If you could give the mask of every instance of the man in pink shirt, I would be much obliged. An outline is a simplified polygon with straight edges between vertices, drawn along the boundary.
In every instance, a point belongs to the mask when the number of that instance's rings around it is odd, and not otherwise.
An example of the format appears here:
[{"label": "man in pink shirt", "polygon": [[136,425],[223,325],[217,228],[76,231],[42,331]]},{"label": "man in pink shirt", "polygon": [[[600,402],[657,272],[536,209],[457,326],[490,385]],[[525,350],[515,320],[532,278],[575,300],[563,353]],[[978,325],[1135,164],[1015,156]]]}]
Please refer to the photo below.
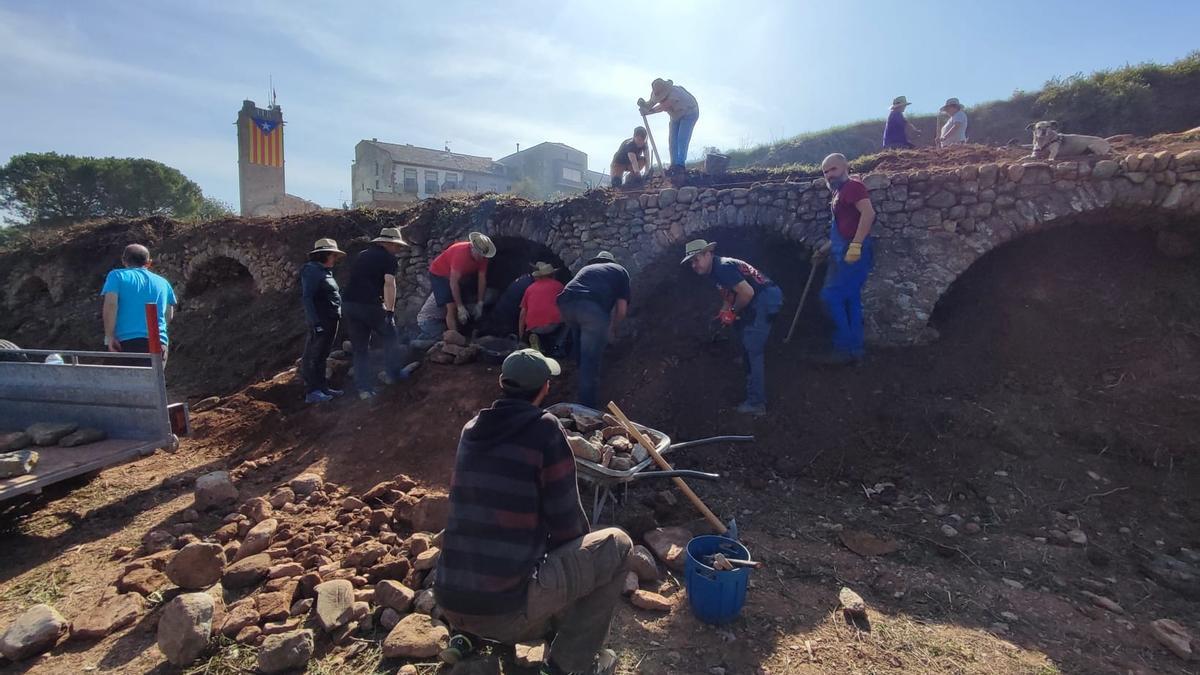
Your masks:
[{"label": "man in pink shirt", "polygon": [[[477,320],[482,316],[483,302],[486,286],[488,262],[496,253],[496,246],[488,236],[478,232],[471,232],[467,241],[451,244],[430,264],[430,277],[432,290],[438,307],[445,307],[447,329],[455,331],[472,318]],[[462,298],[461,283],[472,274],[477,278],[476,302],[468,309]]]}]

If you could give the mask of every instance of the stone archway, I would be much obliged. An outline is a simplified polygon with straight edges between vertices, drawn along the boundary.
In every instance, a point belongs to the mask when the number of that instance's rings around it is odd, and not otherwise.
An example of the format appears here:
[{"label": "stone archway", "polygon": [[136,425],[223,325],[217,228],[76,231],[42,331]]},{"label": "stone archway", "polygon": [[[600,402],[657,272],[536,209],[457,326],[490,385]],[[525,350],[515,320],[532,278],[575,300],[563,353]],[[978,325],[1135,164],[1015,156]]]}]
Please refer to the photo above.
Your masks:
[{"label": "stone archway", "polygon": [[47,281],[37,274],[29,274],[18,279],[14,279],[8,290],[7,306],[11,309],[16,310],[22,307],[42,302],[56,302],[55,298]]},{"label": "stone archway", "polygon": [[239,249],[227,246],[220,246],[208,249],[187,261],[183,269],[184,281],[184,295],[194,295],[215,286],[221,285],[227,281],[241,283],[247,276],[255,291],[260,293],[265,290],[260,281],[264,275],[255,259]]}]

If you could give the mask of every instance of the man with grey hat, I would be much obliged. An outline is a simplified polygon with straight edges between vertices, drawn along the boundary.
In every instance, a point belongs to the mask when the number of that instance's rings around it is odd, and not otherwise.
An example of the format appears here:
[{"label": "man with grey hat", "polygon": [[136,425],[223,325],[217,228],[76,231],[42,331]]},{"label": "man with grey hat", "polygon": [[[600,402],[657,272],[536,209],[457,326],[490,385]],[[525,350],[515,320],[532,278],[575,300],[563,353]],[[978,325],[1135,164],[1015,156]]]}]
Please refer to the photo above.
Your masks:
[{"label": "man with grey hat", "polygon": [[326,364],[333,345],[341,317],[342,303],[339,287],[333,275],[331,268],[347,254],[340,250],[335,239],[323,238],[317,241],[300,273],[301,297],[309,330],[307,334],[300,370],[305,386],[305,403],[321,403],[341,395],[342,391],[329,388],[326,376]]},{"label": "man with grey hat", "polygon": [[[439,307],[445,307],[447,330],[456,331],[472,319],[479,320],[482,316],[489,260],[497,254],[497,248],[488,236],[479,232],[471,232],[467,241],[453,243],[433,260],[429,269],[431,287]],[[463,300],[461,286],[464,281],[472,277],[476,279],[477,291],[474,303],[469,307]]]},{"label": "man with grey hat", "polygon": [[942,147],[963,144],[967,142],[968,119],[964,109],[958,98],[949,98],[939,111],[949,116],[948,120],[943,126],[939,135],[939,142]]},{"label": "man with grey hat", "polygon": [[579,369],[579,402],[587,407],[597,408],[600,369],[604,351],[609,341],[615,338],[616,329],[626,315],[630,298],[630,280],[627,270],[617,263],[613,254],[607,251],[600,251],[582,267],[558,296],[557,303],[561,317],[570,332],[573,350],[578,357]]},{"label": "man with grey hat", "polygon": [[555,634],[543,672],[555,675],[571,673],[612,674],[616,665],[616,653],[603,648],[630,562],[633,542],[623,530],[614,527],[591,530],[580,501],[574,458],[557,418],[540,407],[549,393],[551,379],[561,373],[560,364],[528,348],[511,353],[502,364],[499,384],[504,396],[464,425],[459,442],[449,495],[450,509],[433,588],[435,599],[455,633],[441,657],[450,664],[468,658],[481,638],[510,644],[543,637],[552,630]]},{"label": "man with grey hat", "polygon": [[370,361],[370,348],[372,336],[382,342],[385,356],[385,369],[381,377],[386,385],[408,377],[403,368],[403,357],[394,318],[394,311],[397,293],[398,255],[402,248],[407,245],[398,228],[383,228],[378,236],[356,257],[351,269],[349,282],[344,294],[343,315],[352,346],[354,361],[354,377],[360,399],[369,399],[376,395],[373,384],[374,370]]},{"label": "man with grey hat", "polygon": [[910,122],[905,117],[904,112],[910,103],[905,96],[897,96],[893,101],[885,127],[883,138],[883,148],[914,148],[907,134],[911,132],[916,135],[920,135],[920,131]]},{"label": "man with grey hat", "polygon": [[734,327],[741,345],[746,377],[746,398],[737,408],[737,412],[757,416],[766,415],[765,350],[773,320],[782,307],[783,297],[781,289],[751,264],[735,258],[714,256],[716,243],[698,239],[687,243],[681,264],[689,264],[696,274],[711,279],[724,301],[716,318],[722,325]]}]

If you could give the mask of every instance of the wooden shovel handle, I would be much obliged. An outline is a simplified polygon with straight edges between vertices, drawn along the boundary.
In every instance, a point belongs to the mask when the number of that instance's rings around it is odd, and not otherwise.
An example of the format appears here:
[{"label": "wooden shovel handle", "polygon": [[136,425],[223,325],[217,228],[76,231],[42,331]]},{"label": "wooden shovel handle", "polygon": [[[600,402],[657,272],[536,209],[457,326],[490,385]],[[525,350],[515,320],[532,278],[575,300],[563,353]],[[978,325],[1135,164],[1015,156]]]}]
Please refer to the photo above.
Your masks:
[{"label": "wooden shovel handle", "polygon": [[[670,471],[674,468],[661,456],[656,447],[624,414],[614,402],[610,402],[608,406],[610,411],[620,424],[639,444],[643,446],[661,469],[665,471]],[[701,513],[710,524],[722,535],[727,533],[727,528],[693,491],[682,478],[674,477],[673,482]]]}]

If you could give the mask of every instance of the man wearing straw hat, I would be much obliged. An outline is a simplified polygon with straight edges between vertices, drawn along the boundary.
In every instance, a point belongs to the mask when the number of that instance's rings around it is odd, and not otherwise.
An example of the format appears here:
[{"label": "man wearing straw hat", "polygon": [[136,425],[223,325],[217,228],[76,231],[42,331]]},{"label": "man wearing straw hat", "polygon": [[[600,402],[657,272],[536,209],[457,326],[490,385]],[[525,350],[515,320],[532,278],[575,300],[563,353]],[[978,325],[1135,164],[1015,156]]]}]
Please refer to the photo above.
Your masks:
[{"label": "man wearing straw hat", "polygon": [[898,96],[893,101],[885,127],[883,141],[883,148],[914,148],[908,137],[910,131],[916,135],[920,135],[920,131],[910,122],[904,116],[905,109],[910,105],[905,96]]},{"label": "man wearing straw hat", "polygon": [[573,352],[578,355],[579,370],[578,381],[578,402],[592,409],[598,407],[598,386],[603,353],[608,344],[615,336],[618,325],[626,316],[631,295],[629,273],[616,260],[612,252],[600,251],[581,268],[558,296],[557,303],[562,319],[569,329]]},{"label": "man wearing straw hat", "polygon": [[324,237],[316,242],[307,262],[301,269],[300,276],[302,301],[309,330],[307,334],[300,370],[305,386],[305,403],[324,403],[344,392],[329,388],[326,376],[326,361],[332,349],[341,317],[342,303],[339,287],[333,275],[331,268],[347,254],[339,249],[336,240]]},{"label": "man wearing straw hat", "polygon": [[941,146],[945,147],[954,145],[965,144],[967,140],[968,119],[964,109],[958,98],[949,98],[939,112],[944,113],[950,117],[943,126],[939,135],[939,139]]},{"label": "man wearing straw hat", "polygon": [[737,412],[757,416],[766,415],[765,349],[770,333],[771,323],[782,307],[783,297],[781,289],[749,263],[735,258],[714,256],[716,243],[698,239],[687,243],[681,264],[689,263],[695,273],[712,281],[722,296],[723,304],[717,318],[723,326],[734,326],[741,344],[746,375],[746,399],[737,408]]},{"label": "man wearing straw hat", "polygon": [[385,355],[385,369],[381,377],[386,385],[408,377],[403,367],[401,350],[394,318],[394,311],[397,293],[398,254],[407,243],[402,237],[399,228],[383,228],[380,233],[355,259],[344,296],[343,313],[352,346],[354,361],[354,378],[361,400],[375,397],[373,382],[374,371],[370,362],[370,344],[373,336],[382,341]]},{"label": "man wearing straw hat", "polygon": [[528,335],[528,343],[534,348],[550,356],[557,356],[564,328],[560,312],[556,303],[557,297],[565,286],[553,276],[558,271],[552,264],[539,261],[533,265],[532,274],[534,281],[524,292],[520,305],[520,313],[518,323],[518,336],[524,341]]},{"label": "man wearing straw hat", "polygon": [[670,117],[669,138],[670,172],[676,173],[684,170],[692,133],[699,117],[699,106],[694,96],[681,86],[674,85],[673,80],[658,78],[652,82],[651,98],[647,101],[642,99],[638,100],[639,109],[642,115],[648,115],[666,111]]},{"label": "man wearing straw hat", "polygon": [[[453,243],[432,261],[429,270],[432,290],[439,307],[445,308],[447,330],[457,331],[470,320],[481,318],[487,279],[488,261],[496,255],[496,246],[487,235],[477,232],[471,232],[467,241]],[[462,298],[461,283],[474,274],[477,281],[476,302],[468,309]]]}]

